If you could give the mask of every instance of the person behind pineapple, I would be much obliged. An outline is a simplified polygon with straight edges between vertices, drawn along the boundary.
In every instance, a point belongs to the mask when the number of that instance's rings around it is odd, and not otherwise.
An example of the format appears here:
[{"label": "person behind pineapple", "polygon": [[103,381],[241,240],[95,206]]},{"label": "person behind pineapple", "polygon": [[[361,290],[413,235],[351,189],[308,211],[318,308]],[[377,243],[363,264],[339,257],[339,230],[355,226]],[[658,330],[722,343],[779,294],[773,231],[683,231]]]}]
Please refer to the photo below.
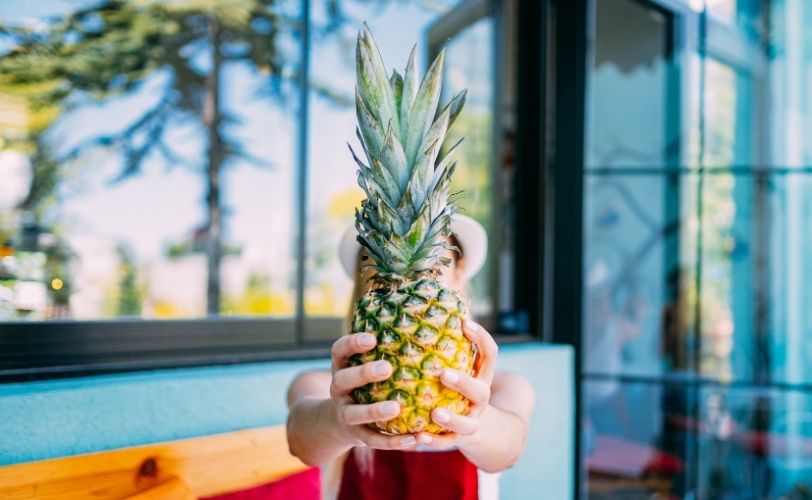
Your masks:
[{"label": "person behind pineapple", "polygon": [[[287,427],[290,451],[308,465],[325,465],[322,476],[323,498],[345,500],[385,499],[390,500],[465,500],[498,498],[498,473],[514,464],[524,450],[534,399],[533,390],[527,380],[515,373],[495,371],[497,344],[483,327],[469,319],[463,322],[463,332],[477,347],[477,369],[474,376],[447,368],[441,375],[441,383],[471,401],[473,405],[465,416],[437,408],[431,412],[431,420],[448,434],[421,433],[401,435],[387,435],[370,428],[367,424],[392,420],[402,411],[399,403],[392,401],[356,405],[351,396],[352,391],[369,383],[387,380],[392,374],[392,367],[386,360],[350,367],[351,355],[371,351],[376,346],[376,337],[368,333],[356,333],[343,336],[332,345],[332,371],[309,371],[298,375],[289,388],[288,399],[290,410]],[[441,282],[448,287],[464,291],[467,282],[483,265],[487,248],[486,234],[482,226],[469,217],[457,214],[452,217],[450,245],[458,248],[459,252],[448,250],[449,265],[442,268]],[[343,268],[355,281],[353,305],[366,292],[371,272],[360,272],[360,250],[353,228],[349,228],[342,239],[339,254]]]}]

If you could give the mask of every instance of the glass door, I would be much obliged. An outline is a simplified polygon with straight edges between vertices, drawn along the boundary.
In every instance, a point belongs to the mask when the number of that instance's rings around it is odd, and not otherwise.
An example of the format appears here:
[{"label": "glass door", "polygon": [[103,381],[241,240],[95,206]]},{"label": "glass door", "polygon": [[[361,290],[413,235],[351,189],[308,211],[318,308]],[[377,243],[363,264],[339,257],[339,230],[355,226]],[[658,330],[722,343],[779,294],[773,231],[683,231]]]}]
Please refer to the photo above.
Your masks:
[{"label": "glass door", "polygon": [[812,159],[809,141],[802,138],[812,116],[807,90],[812,58],[808,24],[812,19],[812,6],[801,0],[738,0],[694,1],[592,0],[588,54],[584,196],[583,364],[581,429],[583,489],[590,498],[686,497],[697,498],[801,498],[809,493],[812,475],[812,387],[809,366],[812,325],[809,312],[809,250],[812,246],[809,187]]}]

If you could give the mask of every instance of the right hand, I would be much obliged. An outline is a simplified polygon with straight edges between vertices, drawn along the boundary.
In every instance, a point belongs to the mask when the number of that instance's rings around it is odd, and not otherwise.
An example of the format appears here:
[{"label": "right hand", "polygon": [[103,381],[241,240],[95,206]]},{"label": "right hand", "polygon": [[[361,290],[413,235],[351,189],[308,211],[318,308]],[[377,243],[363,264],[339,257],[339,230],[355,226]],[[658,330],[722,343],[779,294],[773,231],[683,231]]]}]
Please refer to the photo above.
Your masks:
[{"label": "right hand", "polygon": [[349,358],[354,354],[368,352],[376,346],[376,337],[368,333],[356,333],[341,337],[332,345],[332,379],[330,387],[333,415],[340,431],[356,446],[364,445],[374,449],[401,450],[415,447],[418,441],[418,435],[386,435],[373,430],[366,425],[373,422],[392,420],[401,412],[400,404],[394,401],[387,401],[370,404],[355,404],[351,395],[352,391],[369,383],[387,380],[392,374],[392,365],[384,360],[367,363],[357,366],[349,366]]}]

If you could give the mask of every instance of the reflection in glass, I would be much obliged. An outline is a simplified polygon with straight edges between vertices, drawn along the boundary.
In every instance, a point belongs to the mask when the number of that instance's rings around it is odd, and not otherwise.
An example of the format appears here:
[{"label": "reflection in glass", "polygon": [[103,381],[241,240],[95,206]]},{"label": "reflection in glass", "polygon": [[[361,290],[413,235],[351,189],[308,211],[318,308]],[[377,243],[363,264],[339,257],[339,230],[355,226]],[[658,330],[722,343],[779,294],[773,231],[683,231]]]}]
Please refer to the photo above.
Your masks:
[{"label": "reflection in glass", "polygon": [[765,46],[770,48],[767,68],[763,77],[768,84],[769,91],[763,100],[769,117],[760,134],[761,140],[764,144],[764,155],[772,166],[779,167],[802,168],[812,165],[812,143],[809,139],[809,132],[812,128],[812,101],[809,97],[809,75],[812,70],[812,30],[807,29],[812,23],[812,4],[803,0],[773,0],[765,10],[765,15],[769,20],[769,30],[763,38]]},{"label": "reflection in glass", "polygon": [[597,168],[626,167],[645,168],[660,168],[674,160],[679,148],[675,111],[669,107],[669,101],[674,96],[669,74],[672,61],[669,41],[671,21],[663,12],[636,0],[602,0],[595,2],[596,14],[594,39],[591,47],[594,54],[589,80],[588,135],[586,166]]},{"label": "reflection in glass", "polygon": [[695,236],[695,176],[617,175],[592,175],[586,179],[585,205],[586,222],[584,319],[585,323],[584,363],[587,373],[612,374],[658,374],[664,372],[690,372],[692,365],[688,352],[693,326],[690,321],[689,292],[693,284]]},{"label": "reflection in glass", "polygon": [[812,396],[799,391],[772,390],[767,388],[744,388],[740,389],[712,387],[701,391],[701,415],[698,421],[699,465],[700,475],[697,490],[698,498],[807,498],[812,488]]},{"label": "reflection in glass", "polygon": [[587,482],[586,489],[590,498],[650,498],[653,493],[683,497],[689,490],[688,476],[692,442],[691,415],[695,413],[693,389],[677,385],[615,382],[612,394],[607,394],[605,381],[588,378],[584,382],[584,420],[582,424],[583,459]]},{"label": "reflection in glass", "polygon": [[[791,383],[812,383],[812,310],[809,306],[812,302],[812,260],[808,257],[812,244],[812,174],[797,173],[762,181],[769,193],[768,209],[772,217],[763,225],[764,245],[769,251],[770,270],[764,279],[769,285],[769,292],[764,294],[765,312],[767,317],[762,319],[769,334],[770,378]],[[762,237],[758,234],[754,234],[754,240]]]},{"label": "reflection in glass", "polygon": [[812,316],[806,306],[812,298],[812,291],[807,285],[812,277],[812,268],[804,250],[812,247],[812,225],[807,216],[812,208],[812,176],[803,173],[771,174],[767,171],[759,173],[718,173],[705,177],[703,199],[708,215],[703,218],[702,280],[700,284],[703,315],[703,374],[722,380],[769,380],[792,383],[812,382],[812,371],[805,360],[812,359]]},{"label": "reflection in glass", "polygon": [[[678,94],[651,68],[643,72],[641,51],[658,48],[655,35],[646,49],[624,47],[628,40],[652,32],[653,21],[641,15],[647,2],[595,1],[595,62],[590,74],[588,157],[590,162],[585,183],[585,236],[584,357],[586,369],[584,443],[600,442],[614,452],[603,456],[621,461],[636,449],[623,442],[596,440],[593,436],[609,436],[674,454],[685,461],[686,476],[669,480],[669,489],[645,483],[646,473],[620,475],[596,468],[587,448],[590,495],[675,491],[701,498],[807,498],[810,494],[810,442],[812,331],[812,266],[808,257],[812,242],[812,149],[808,137],[812,116],[807,77],[812,65],[809,24],[812,20],[812,5],[801,0],[691,2],[700,15],[682,12],[687,23],[706,23],[700,52],[688,41],[680,49],[690,63],[679,67],[681,87]],[[651,144],[672,126],[674,117],[661,109],[679,110],[689,130],[672,151],[691,151],[674,164],[655,152],[644,162],[627,153],[621,162],[605,154],[611,141],[626,145],[625,152]],[[650,255],[634,253],[659,228],[673,228],[669,236],[657,236]],[[621,76],[621,58],[638,61],[638,69]],[[634,307],[635,287],[643,303],[657,310]],[[612,171],[623,165],[640,174]],[[665,172],[661,165],[687,167]]]},{"label": "reflection in glass", "polygon": [[748,380],[754,378],[758,351],[754,342],[756,299],[761,291],[755,286],[759,281],[752,256],[757,255],[761,242],[752,239],[750,234],[754,234],[753,199],[756,192],[752,176],[736,176],[724,173],[705,176],[703,188],[703,205],[701,263],[702,269],[700,288],[702,315],[700,329],[702,335],[701,372],[717,380]]},{"label": "reflection in glass", "polygon": [[705,136],[704,140],[703,165],[710,168],[728,168],[734,166],[750,166],[754,160],[754,142],[751,138],[753,133],[752,82],[748,74],[722,62],[709,58],[704,61],[705,66],[704,83],[705,102],[703,114]]},{"label": "reflection in glass", "polygon": [[713,21],[722,23],[722,25],[733,27],[739,32],[754,40],[762,36],[764,32],[764,20],[762,16],[764,2],[760,0],[704,0],[705,6],[709,15]]}]

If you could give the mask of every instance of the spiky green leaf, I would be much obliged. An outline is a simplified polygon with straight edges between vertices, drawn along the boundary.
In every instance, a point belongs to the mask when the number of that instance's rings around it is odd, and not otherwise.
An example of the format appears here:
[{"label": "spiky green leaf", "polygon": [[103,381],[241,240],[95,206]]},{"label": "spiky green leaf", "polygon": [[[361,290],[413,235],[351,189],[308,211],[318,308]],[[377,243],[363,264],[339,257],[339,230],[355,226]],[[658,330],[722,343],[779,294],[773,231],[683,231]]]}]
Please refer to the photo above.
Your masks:
[{"label": "spiky green leaf", "polygon": [[450,233],[451,216],[456,211],[450,196],[450,178],[456,167],[451,157],[459,142],[440,155],[448,129],[460,112],[466,97],[465,91],[459,92],[438,112],[444,53],[440,53],[419,85],[416,73],[415,48],[411,52],[403,77],[395,70],[388,79],[375,43],[365,26],[359,35],[357,53],[358,85],[356,96],[358,123],[356,133],[366,156],[367,163],[352,154],[359,167],[359,182],[367,196],[356,216],[356,226],[366,254],[373,259],[377,277],[381,281],[396,281],[415,278],[423,273],[430,272],[448,260],[443,255],[449,246],[446,239]]},{"label": "spiky green leaf", "polygon": [[401,75],[394,69],[390,78],[390,86],[391,86],[395,102],[395,107],[396,113],[399,112],[403,89],[403,79]]},{"label": "spiky green leaf", "polygon": [[400,128],[400,121],[395,105],[395,100],[386,70],[376,44],[365,23],[363,29],[358,38],[356,68],[359,90],[362,97],[371,110],[375,113],[383,127],[391,127],[399,134]]},{"label": "spiky green leaf", "polygon": [[430,127],[436,112],[440,95],[443,65],[445,53],[443,49],[435,59],[421,83],[414,101],[409,113],[409,121],[403,125],[407,126],[405,151],[410,162],[414,161],[423,142],[424,136]]},{"label": "spiky green leaf", "polygon": [[416,71],[416,64],[415,60],[416,54],[416,44],[411,50],[406,67],[403,79],[403,85],[402,96],[400,106],[400,118],[403,125],[401,133],[401,141],[405,143],[407,139],[406,132],[408,129],[406,125],[409,121],[410,111],[417,93],[418,87],[418,81]]},{"label": "spiky green leaf", "polygon": [[384,135],[384,129],[379,121],[364,101],[360,94],[360,92],[356,87],[356,114],[358,121],[358,127],[360,130],[367,153],[371,157],[379,156],[383,145]]},{"label": "spiky green leaf", "polygon": [[401,144],[392,128],[389,128],[386,133],[381,151],[381,162],[386,168],[396,182],[401,192],[405,190],[408,180],[410,171],[409,164]]}]

